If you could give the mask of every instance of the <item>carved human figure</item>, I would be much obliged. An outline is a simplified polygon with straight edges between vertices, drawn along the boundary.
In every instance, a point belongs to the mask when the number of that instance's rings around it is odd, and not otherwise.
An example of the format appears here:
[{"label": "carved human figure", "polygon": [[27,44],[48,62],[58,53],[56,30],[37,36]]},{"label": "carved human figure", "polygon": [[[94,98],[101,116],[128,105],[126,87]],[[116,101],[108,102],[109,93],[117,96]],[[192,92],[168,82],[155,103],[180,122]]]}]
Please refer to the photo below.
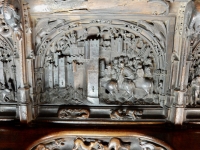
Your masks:
[{"label": "carved human figure", "polygon": [[192,96],[193,104],[195,105],[198,103],[196,102],[200,100],[200,76],[198,76],[192,80],[191,84],[192,92]]},{"label": "carved human figure", "polygon": [[21,24],[21,20],[19,19],[21,19],[16,9],[13,5],[9,4],[8,5],[8,1],[5,1],[1,8],[1,14],[3,14],[5,22],[12,28],[18,39],[21,39],[22,33]]},{"label": "carved human figure", "polygon": [[148,66],[146,66],[144,67],[145,77],[152,78],[151,68]]},{"label": "carved human figure", "polygon": [[0,34],[5,37],[10,37],[12,35],[12,31],[11,27],[7,26],[4,20],[2,19],[0,19]]},{"label": "carved human figure", "polygon": [[112,78],[117,80],[118,79],[118,75],[120,70],[118,65],[119,63],[119,62],[118,58],[115,58],[113,62],[112,69],[111,73],[112,71]]},{"label": "carved human figure", "polygon": [[153,84],[152,80],[145,78],[144,77],[144,73],[143,69],[139,69],[138,68],[137,73],[138,78],[134,81],[136,88],[139,88],[144,90],[147,94],[151,94],[153,91]]}]

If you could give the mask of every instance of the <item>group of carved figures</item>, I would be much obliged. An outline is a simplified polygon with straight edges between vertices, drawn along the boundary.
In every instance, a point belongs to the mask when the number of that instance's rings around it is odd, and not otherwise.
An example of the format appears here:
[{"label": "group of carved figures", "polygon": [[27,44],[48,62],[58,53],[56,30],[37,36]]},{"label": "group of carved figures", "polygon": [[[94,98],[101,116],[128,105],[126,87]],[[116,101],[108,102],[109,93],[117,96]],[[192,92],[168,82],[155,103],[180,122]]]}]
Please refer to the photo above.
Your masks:
[{"label": "group of carved figures", "polygon": [[[111,138],[109,142],[106,142],[102,140],[78,137],[74,141],[74,145],[72,150],[111,150],[132,150],[136,148],[132,148],[135,143],[133,142],[125,142],[118,138]],[[62,139],[57,139],[52,141],[52,142],[45,144],[40,144],[33,150],[50,150],[59,149],[65,146],[66,146],[65,139],[60,138]],[[154,145],[153,143],[149,143],[148,141],[142,140],[139,139],[139,144],[141,149],[144,150],[166,150],[163,147]]]},{"label": "group of carved figures", "polygon": [[109,94],[110,94],[109,100],[115,97],[118,101],[122,101],[125,99],[121,99],[122,94],[127,99],[125,100],[131,101],[135,99],[143,99],[147,96],[151,96],[149,95],[152,94],[153,90],[153,81],[152,76],[153,62],[152,58],[149,58],[145,61],[141,60],[141,58],[132,58],[130,59],[126,56],[122,57],[122,56],[118,58],[114,58],[113,63],[112,61],[111,65],[106,65],[106,68],[101,66],[106,64],[103,61],[100,65],[100,68],[105,68],[105,70],[100,70],[100,72],[104,75],[101,79],[101,86],[105,88],[105,92]]},{"label": "group of carved figures", "polygon": [[[42,23],[46,28],[39,31],[36,36],[36,46],[38,49],[38,56],[43,54],[39,52],[44,48],[47,49],[48,41],[43,41],[44,37],[48,36],[51,31],[60,29],[71,30],[71,32],[66,32],[66,34],[60,34],[58,40],[54,42],[54,46],[50,47],[51,51],[45,57],[45,70],[47,73],[44,79],[47,84],[58,84],[52,82],[52,75],[49,76],[48,71],[56,74],[54,78],[58,76],[50,64],[54,64],[54,67],[60,67],[57,59],[65,57],[66,64],[62,64],[61,67],[64,66],[65,72],[68,72],[67,81],[64,83],[70,82],[74,72],[79,71],[79,74],[85,77],[88,67],[82,64],[94,59],[98,62],[99,60],[99,67],[96,63],[95,67],[99,68],[98,72],[100,77],[96,85],[98,89],[98,98],[100,98],[100,102],[107,103],[107,101],[127,103],[132,102],[139,102],[143,99],[142,103],[146,101],[153,101],[153,94],[163,94],[164,79],[159,83],[153,81],[160,79],[160,74],[156,76],[154,74],[156,69],[164,70],[162,58],[162,48],[158,48],[158,44],[156,47],[158,54],[154,49],[143,37],[135,33],[136,29],[140,29],[139,24],[144,25],[147,29],[156,28],[146,21],[140,21],[137,26],[130,24],[124,24],[128,29],[135,30],[132,32],[115,25],[107,26],[102,24],[91,26],[84,25],[78,28],[80,24],[75,23],[71,23],[66,26],[66,21],[63,19],[52,20],[44,19],[38,20],[38,29]],[[86,91],[88,90],[84,87],[85,81],[77,81],[81,85],[85,95],[87,95]],[[90,48],[93,38],[98,39],[95,47]],[[154,21],[154,24],[165,28],[162,21]],[[46,89],[43,98],[45,98],[45,94],[50,95],[54,89]],[[153,91],[156,87],[160,88],[162,92],[156,92],[160,89]],[[50,98],[52,103],[56,102],[56,98]],[[156,36],[160,35],[160,31],[155,30]],[[97,20],[94,22],[108,22],[105,20]],[[165,46],[163,37],[157,39],[163,39],[162,45]],[[76,65],[75,61],[80,62],[81,65]],[[72,67],[73,73],[69,75],[71,67]],[[156,61],[162,63],[157,66]],[[67,99],[66,96],[60,96],[64,99]],[[59,100],[57,96],[50,96],[55,97]],[[71,95],[68,99],[73,98]],[[51,85],[50,88],[56,85]],[[69,68],[65,67],[69,65]],[[63,28],[59,27],[63,26]]]}]

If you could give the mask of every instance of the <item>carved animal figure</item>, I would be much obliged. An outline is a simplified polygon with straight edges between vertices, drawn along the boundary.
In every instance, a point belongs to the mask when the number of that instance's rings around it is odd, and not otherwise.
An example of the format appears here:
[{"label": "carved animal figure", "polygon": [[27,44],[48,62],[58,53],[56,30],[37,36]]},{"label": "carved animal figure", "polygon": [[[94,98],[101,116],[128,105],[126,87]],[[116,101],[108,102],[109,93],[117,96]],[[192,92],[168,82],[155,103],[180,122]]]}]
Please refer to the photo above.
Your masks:
[{"label": "carved animal figure", "polygon": [[115,93],[118,93],[118,84],[116,80],[109,80],[108,82],[103,85],[108,92],[112,95]]},{"label": "carved animal figure", "polygon": [[79,150],[77,149],[82,148],[82,150],[94,150],[94,146],[95,148],[98,144],[98,141],[97,140],[93,141],[91,141],[89,145],[86,145],[84,142],[86,141],[82,138],[77,138],[74,143],[74,147],[73,150]]},{"label": "carved animal figure", "polygon": [[89,114],[90,114],[88,110],[84,109],[61,109],[58,114],[59,114],[59,118],[65,119],[68,118],[73,118],[84,119],[89,118]]},{"label": "carved animal figure", "polygon": [[126,144],[121,141],[120,139],[116,138],[112,138],[109,143],[108,146],[104,145],[100,143],[99,142],[99,146],[100,150],[130,150],[130,144]]},{"label": "carved animal figure", "polygon": [[130,81],[132,80],[126,80],[128,81],[124,81],[122,85],[122,88],[130,95],[129,99],[134,97],[135,86],[134,82]]},{"label": "carved animal figure", "polygon": [[144,78],[140,78],[134,81],[136,89],[137,88],[139,88],[144,90],[147,94],[151,94],[153,89],[153,82],[151,80]]},{"label": "carved animal figure", "polygon": [[126,114],[124,114],[123,110],[115,110],[111,112],[110,117],[112,120],[123,120],[124,119]]},{"label": "carved animal figure", "polygon": [[144,77],[144,73],[143,69],[139,69],[137,72],[138,78],[134,81],[136,89],[137,88],[139,88],[144,90],[147,94],[151,94],[153,91],[153,81],[149,79],[145,78]]},{"label": "carved animal figure", "polygon": [[135,87],[134,81],[133,83],[131,80],[120,81],[122,80],[117,81],[115,80],[110,80],[104,84],[103,87],[105,87],[106,90],[112,95],[118,93],[122,91],[124,92],[124,91],[128,93],[130,95],[129,99],[132,98],[133,98],[134,94],[133,96]]},{"label": "carved animal figure", "polygon": [[64,142],[66,141],[63,139],[57,139],[52,142],[45,144],[40,144],[34,149],[37,150],[52,150],[57,149],[66,144]]},{"label": "carved animal figure", "polygon": [[120,142],[122,141],[117,138],[112,138],[109,143],[108,148],[108,150],[114,150],[112,149],[117,150],[130,150],[130,145],[127,145],[122,142]]}]

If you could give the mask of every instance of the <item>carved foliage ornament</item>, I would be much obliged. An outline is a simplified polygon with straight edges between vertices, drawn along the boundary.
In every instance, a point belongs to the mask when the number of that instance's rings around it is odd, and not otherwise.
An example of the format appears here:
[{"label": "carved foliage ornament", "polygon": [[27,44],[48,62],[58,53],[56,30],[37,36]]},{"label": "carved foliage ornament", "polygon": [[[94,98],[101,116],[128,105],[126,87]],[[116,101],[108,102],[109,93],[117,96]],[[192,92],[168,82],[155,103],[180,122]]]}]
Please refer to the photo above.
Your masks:
[{"label": "carved foliage ornament", "polygon": [[[131,105],[138,104],[159,104],[161,95],[165,95],[166,87],[165,81],[167,72],[166,63],[166,26],[164,22],[155,20],[150,22],[142,20],[132,23],[116,20],[84,20],[77,22],[65,23],[65,20],[56,20],[52,21],[45,19],[39,21],[37,26],[36,45],[37,48],[36,67],[39,71],[42,67],[44,76],[40,72],[36,72],[36,84],[38,91],[38,98],[40,103],[51,104],[84,104],[88,105],[93,104],[97,105],[114,104],[127,104]],[[45,25],[45,29],[40,27]],[[46,84],[39,84],[39,82],[44,83]]]}]

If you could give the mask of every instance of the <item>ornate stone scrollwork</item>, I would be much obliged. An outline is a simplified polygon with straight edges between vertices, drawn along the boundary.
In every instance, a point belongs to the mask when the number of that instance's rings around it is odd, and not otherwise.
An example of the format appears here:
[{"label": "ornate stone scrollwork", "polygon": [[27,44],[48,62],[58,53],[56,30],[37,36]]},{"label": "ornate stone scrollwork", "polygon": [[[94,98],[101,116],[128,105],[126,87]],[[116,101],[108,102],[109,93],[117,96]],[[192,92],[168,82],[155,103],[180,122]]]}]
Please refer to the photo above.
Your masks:
[{"label": "ornate stone scrollwork", "polygon": [[63,119],[85,119],[89,118],[90,113],[89,110],[83,109],[63,109],[59,110],[58,114],[58,118]]},{"label": "ornate stone scrollwork", "polygon": [[[40,75],[36,76],[36,81],[42,79],[43,85],[45,86],[40,87],[41,91],[40,96],[40,103],[69,104],[105,105],[110,104],[127,104],[131,105],[140,104],[159,104],[159,102],[165,94],[166,88],[165,83],[167,71],[166,64],[166,52],[165,48],[166,44],[166,26],[164,22],[155,20],[156,21],[145,21],[141,20],[133,24],[117,20],[103,20],[98,19],[94,20],[84,20],[78,23],[75,22],[67,23],[63,20],[49,21],[51,20],[40,20],[36,28],[38,32],[36,36],[37,55],[36,58],[37,64],[36,68],[43,68],[45,76]],[[45,25],[47,28],[43,29],[39,26]]]}]

